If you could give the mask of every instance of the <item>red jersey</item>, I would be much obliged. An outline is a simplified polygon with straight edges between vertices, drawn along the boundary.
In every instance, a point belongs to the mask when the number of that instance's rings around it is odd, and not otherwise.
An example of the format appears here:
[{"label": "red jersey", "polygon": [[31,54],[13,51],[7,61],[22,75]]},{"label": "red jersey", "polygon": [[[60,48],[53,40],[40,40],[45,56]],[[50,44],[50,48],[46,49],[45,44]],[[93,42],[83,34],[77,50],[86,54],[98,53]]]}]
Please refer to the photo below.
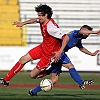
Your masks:
[{"label": "red jersey", "polygon": [[41,32],[43,37],[43,41],[41,45],[42,45],[42,49],[44,53],[48,56],[52,57],[53,56],[53,52],[58,51],[60,48],[60,44],[59,39],[62,39],[62,37],[64,34],[64,33],[58,26],[52,18],[50,19],[49,20],[46,24],[40,24]]}]

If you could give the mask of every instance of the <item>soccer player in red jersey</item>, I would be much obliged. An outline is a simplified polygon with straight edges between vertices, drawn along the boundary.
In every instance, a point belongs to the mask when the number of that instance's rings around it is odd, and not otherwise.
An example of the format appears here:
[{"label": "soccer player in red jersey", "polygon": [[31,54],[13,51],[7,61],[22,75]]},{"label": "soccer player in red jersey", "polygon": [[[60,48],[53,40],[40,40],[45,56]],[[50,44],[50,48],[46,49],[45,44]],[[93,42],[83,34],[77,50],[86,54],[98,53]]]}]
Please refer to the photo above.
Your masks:
[{"label": "soccer player in red jersey", "polygon": [[[23,68],[26,63],[33,60],[40,59],[40,60],[37,64],[35,68],[31,71],[30,76],[32,78],[36,78],[37,76],[41,71],[42,70],[46,69],[50,64],[52,59],[52,58],[56,58],[55,59],[56,62],[59,57],[59,55],[56,56],[55,52],[60,50],[62,52],[64,49],[65,45],[68,41],[68,39],[69,39],[67,35],[65,35],[64,31],[61,29],[59,27],[56,23],[51,17],[52,17],[53,12],[51,8],[45,4],[44,5],[40,4],[39,6],[35,7],[35,11],[37,12],[38,16],[38,18],[34,18],[23,22],[15,22],[12,24],[17,26],[15,27],[21,27],[27,24],[39,23],[40,25],[41,33],[43,37],[43,39],[42,43],[37,46],[36,47],[31,49],[28,53],[21,57],[19,60],[12,68],[5,77],[0,79],[0,83],[4,85],[4,86],[8,86],[9,84],[10,79],[15,75]],[[59,40],[62,39],[63,39],[62,45],[61,47]]]}]

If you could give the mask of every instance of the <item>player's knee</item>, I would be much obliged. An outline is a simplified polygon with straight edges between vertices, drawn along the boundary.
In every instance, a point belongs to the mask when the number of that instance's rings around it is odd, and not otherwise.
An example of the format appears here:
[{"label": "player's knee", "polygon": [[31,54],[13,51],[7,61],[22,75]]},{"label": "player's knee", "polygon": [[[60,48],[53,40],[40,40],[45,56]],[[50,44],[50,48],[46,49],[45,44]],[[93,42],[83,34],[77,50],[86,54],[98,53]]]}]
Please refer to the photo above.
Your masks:
[{"label": "player's knee", "polygon": [[32,73],[30,73],[30,78],[35,79],[36,79],[36,76]]},{"label": "player's knee", "polygon": [[52,83],[55,84],[58,82],[58,79],[52,79]]},{"label": "player's knee", "polygon": [[21,64],[25,64],[30,61],[31,60],[29,60],[24,56],[22,56],[19,60]]},{"label": "player's knee", "polygon": [[74,68],[74,65],[71,63],[67,63],[69,64],[63,64],[64,67],[70,69],[70,68]]},{"label": "player's knee", "polygon": [[21,64],[25,64],[27,62],[24,61],[24,57],[22,56],[19,60]]}]

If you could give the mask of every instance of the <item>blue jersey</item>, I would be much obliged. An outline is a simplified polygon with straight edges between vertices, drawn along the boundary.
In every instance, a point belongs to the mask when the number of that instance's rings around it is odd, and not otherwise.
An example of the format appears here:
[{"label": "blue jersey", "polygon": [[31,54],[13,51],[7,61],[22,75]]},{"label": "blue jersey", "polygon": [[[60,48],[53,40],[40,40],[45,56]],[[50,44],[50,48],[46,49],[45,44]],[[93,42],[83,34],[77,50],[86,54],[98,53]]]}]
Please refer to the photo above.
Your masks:
[{"label": "blue jersey", "polygon": [[67,34],[69,36],[69,40],[65,48],[65,52],[72,48],[72,47],[76,47],[75,46],[79,48],[83,48],[82,43],[81,42],[83,34],[82,36],[82,34],[78,34],[79,32],[79,30],[74,30],[70,32]]},{"label": "blue jersey", "polygon": [[56,73],[57,74],[61,73],[61,70],[62,64],[66,64],[71,63],[70,59],[67,55],[67,54],[64,53],[66,52],[70,49],[74,47],[83,48],[81,41],[83,39],[83,35],[81,34],[79,34],[79,30],[74,30],[70,32],[68,33],[70,34],[66,34],[69,36],[69,40],[63,52],[62,53],[62,54],[58,62],[57,63],[53,63],[51,64],[51,68],[48,70],[51,70],[52,73]]}]

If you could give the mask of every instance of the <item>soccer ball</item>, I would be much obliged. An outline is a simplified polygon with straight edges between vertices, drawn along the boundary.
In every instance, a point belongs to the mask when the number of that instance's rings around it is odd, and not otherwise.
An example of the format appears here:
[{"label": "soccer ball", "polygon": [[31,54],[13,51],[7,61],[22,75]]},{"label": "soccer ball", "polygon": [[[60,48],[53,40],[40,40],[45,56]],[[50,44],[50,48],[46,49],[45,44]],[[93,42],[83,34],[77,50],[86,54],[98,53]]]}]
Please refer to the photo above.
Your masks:
[{"label": "soccer ball", "polygon": [[43,91],[47,92],[51,90],[53,86],[53,84],[51,80],[49,79],[44,79],[40,82],[40,86]]}]

